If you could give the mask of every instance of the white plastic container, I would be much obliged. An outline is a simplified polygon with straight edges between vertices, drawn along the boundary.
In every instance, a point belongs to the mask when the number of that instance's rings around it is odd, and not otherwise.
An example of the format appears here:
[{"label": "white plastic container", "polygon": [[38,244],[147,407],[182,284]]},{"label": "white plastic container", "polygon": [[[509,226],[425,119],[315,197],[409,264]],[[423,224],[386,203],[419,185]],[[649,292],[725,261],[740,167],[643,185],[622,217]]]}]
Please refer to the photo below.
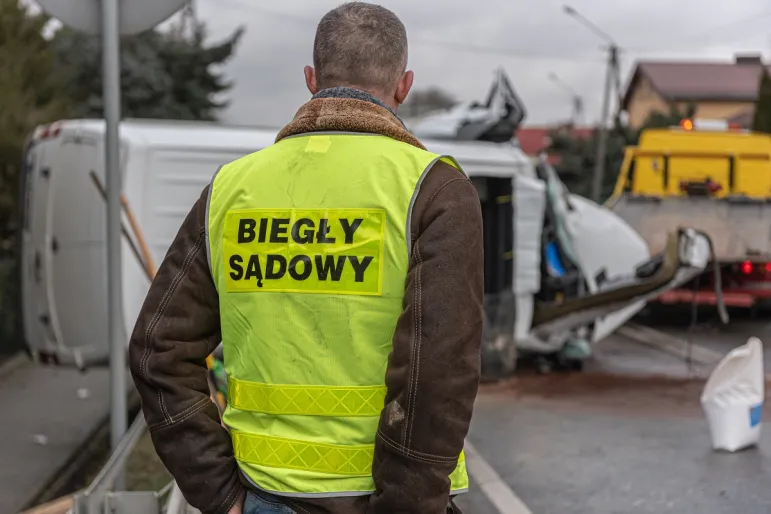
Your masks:
[{"label": "white plastic container", "polygon": [[746,344],[733,350],[723,359],[712,373],[702,393],[701,402],[707,418],[712,439],[713,449],[734,452],[755,445],[759,442],[761,431],[761,419],[764,397],[764,380],[763,347],[759,338],[751,337]]}]

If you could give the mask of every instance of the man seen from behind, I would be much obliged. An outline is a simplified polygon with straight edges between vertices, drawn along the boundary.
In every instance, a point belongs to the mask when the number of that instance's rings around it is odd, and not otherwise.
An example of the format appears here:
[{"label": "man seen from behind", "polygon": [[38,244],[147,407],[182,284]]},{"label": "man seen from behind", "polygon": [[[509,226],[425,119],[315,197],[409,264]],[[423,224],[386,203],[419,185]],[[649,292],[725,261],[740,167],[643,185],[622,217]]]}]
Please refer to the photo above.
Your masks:
[{"label": "man seen from behind", "polygon": [[[312,66],[305,67],[305,81],[313,97],[278,134],[274,145],[222,166],[186,217],[150,288],[130,342],[130,365],[157,452],[190,503],[204,514],[442,514],[459,511],[451,499],[468,488],[463,448],[479,383],[483,290],[482,217],[476,190],[452,158],[431,153],[408,132],[396,113],[413,84],[413,73],[407,70],[406,28],[392,12],[375,4],[346,3],[326,14],[317,27]],[[217,408],[209,398],[205,359],[222,342],[228,379],[228,407],[220,424]]]}]

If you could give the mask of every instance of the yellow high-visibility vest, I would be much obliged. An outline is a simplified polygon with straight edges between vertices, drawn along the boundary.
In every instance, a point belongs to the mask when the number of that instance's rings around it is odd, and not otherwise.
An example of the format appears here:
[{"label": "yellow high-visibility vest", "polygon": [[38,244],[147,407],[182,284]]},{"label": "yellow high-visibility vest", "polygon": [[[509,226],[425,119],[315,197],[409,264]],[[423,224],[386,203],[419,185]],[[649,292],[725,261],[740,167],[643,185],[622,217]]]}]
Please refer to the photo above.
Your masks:
[{"label": "yellow high-visibility vest", "polygon": [[[228,379],[228,406],[222,420],[229,427],[239,468],[255,486],[278,495],[327,497],[370,494],[375,490],[371,472],[376,432],[386,393],[385,374],[396,323],[400,315],[411,248],[410,221],[412,208],[424,175],[438,159],[460,168],[451,158],[437,155],[384,136],[364,134],[321,133],[291,137],[222,167],[212,181],[207,211],[207,252],[219,298],[224,358]],[[452,495],[464,491],[469,487],[463,451],[450,478]]]}]

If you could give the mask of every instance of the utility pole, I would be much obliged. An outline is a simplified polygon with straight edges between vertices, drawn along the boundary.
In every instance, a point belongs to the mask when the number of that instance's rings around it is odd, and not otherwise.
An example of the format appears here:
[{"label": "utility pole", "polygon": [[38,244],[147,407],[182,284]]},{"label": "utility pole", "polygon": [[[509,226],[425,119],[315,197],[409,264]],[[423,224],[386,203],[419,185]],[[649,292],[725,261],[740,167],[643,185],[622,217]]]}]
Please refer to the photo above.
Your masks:
[{"label": "utility pole", "polygon": [[601,117],[599,127],[597,150],[591,190],[592,198],[595,202],[600,202],[605,171],[605,164],[607,149],[609,116],[611,99],[613,94],[612,89],[616,89],[616,97],[620,94],[619,56],[620,48],[611,37],[571,6],[565,5],[563,9],[565,13],[574,18],[606,42],[608,55],[607,62],[606,78]]},{"label": "utility pole", "polygon": [[612,90],[618,66],[618,48],[615,44],[611,44],[608,50],[608,58],[605,87],[604,91],[602,112],[599,129],[597,151],[595,159],[595,165],[591,190],[592,198],[595,202],[600,202],[605,171],[605,165],[607,150],[608,128]]}]

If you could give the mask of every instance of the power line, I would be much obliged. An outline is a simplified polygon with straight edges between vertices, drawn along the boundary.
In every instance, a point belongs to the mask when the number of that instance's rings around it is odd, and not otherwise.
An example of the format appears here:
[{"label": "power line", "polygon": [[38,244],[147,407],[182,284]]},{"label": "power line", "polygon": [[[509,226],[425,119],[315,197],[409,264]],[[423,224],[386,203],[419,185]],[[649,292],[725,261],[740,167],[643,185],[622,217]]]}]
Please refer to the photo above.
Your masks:
[{"label": "power line", "polygon": [[573,55],[547,54],[526,50],[506,48],[453,43],[449,42],[419,39],[410,40],[419,45],[444,47],[450,49],[472,53],[493,54],[516,58],[525,59],[543,60],[595,62],[603,62],[602,58],[585,55]]},{"label": "power line", "polygon": [[[717,40],[726,42],[747,37],[747,33],[735,34],[721,32],[729,29],[739,27],[771,16],[771,9],[766,8],[752,15],[696,32],[672,38],[658,46],[629,47],[625,45],[621,52],[636,54],[669,50],[674,46],[680,46],[683,41],[690,41],[695,45],[699,39]],[[538,60],[599,62],[600,59],[585,55],[572,55],[535,52],[528,50],[454,43],[443,41],[419,39],[411,39],[411,43],[423,46],[441,47],[470,53],[499,55],[519,59]],[[285,19],[300,23],[316,25],[321,15],[313,18],[295,14],[272,10],[240,0],[208,0],[209,2],[229,8],[251,13],[259,13],[272,17]]]},{"label": "power line", "polygon": [[740,34],[733,34],[722,32],[728,29],[740,27],[744,27],[749,23],[771,17],[771,9],[766,8],[750,16],[738,19],[706,29],[696,32],[679,36],[664,43],[660,46],[630,48],[626,48],[627,52],[638,53],[653,52],[672,49],[672,45],[678,45],[678,41],[682,42],[687,40],[697,44],[696,40],[701,39],[729,41],[749,37],[746,31]]}]

